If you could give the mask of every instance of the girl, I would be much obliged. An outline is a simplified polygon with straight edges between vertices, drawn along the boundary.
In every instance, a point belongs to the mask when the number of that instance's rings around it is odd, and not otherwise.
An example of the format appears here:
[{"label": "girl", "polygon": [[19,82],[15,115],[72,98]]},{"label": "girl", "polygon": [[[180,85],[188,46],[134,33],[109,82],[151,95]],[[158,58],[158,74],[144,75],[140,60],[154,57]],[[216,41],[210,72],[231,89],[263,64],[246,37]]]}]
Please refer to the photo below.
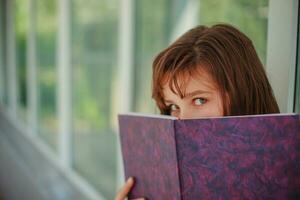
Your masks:
[{"label": "girl", "polygon": [[[167,48],[157,55],[153,63],[152,95],[158,106],[162,114],[171,115],[182,119],[209,117],[264,114],[269,113],[279,113],[279,109],[275,99],[262,64],[259,59],[251,41],[248,37],[234,27],[224,24],[218,24],[211,27],[199,26],[190,30]],[[131,177],[123,187],[117,196],[115,200],[123,200],[127,195],[134,183]]]}]

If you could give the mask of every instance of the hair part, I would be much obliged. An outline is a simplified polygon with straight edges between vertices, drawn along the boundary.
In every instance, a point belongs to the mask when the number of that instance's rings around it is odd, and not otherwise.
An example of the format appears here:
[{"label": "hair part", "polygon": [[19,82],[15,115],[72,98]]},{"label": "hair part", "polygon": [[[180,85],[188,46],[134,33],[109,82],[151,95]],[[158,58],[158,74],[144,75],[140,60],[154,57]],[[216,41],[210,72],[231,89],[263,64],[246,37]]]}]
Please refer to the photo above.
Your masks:
[{"label": "hair part", "polygon": [[259,59],[251,40],[244,34],[232,26],[225,24],[218,24],[211,27],[201,26],[196,27],[188,31],[167,48],[158,54],[153,63],[152,90],[152,95],[162,114],[170,114],[164,102],[163,87],[168,83],[171,90],[182,98],[185,92],[186,82],[182,74],[195,76],[203,70],[209,74],[215,83],[218,90],[223,98],[223,105],[224,115],[244,115],[274,113],[278,113],[279,109],[262,64]]}]

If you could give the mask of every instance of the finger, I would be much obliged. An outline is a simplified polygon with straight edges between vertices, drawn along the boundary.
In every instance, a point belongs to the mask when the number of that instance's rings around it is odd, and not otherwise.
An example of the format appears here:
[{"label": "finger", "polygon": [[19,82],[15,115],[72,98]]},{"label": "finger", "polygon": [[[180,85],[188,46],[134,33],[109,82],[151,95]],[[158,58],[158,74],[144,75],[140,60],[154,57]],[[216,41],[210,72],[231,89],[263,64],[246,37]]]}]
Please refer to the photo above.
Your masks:
[{"label": "finger", "polygon": [[134,183],[134,181],[132,177],[130,177],[126,182],[124,186],[121,189],[115,199],[116,200],[124,200],[127,195],[131,189]]}]

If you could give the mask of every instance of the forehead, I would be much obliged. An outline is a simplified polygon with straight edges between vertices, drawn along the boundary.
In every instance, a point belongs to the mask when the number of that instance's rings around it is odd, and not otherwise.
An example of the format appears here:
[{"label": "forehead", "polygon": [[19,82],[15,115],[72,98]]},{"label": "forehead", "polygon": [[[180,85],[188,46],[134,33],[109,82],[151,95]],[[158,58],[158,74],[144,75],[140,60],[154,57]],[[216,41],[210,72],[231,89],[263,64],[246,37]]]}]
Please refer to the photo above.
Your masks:
[{"label": "forehead", "polygon": [[[171,78],[171,76],[167,82],[166,80],[164,84],[163,85],[163,93],[164,97],[166,97],[172,95],[178,95],[182,98],[187,94],[198,90],[209,93],[217,92],[217,88],[216,84],[210,74],[206,72],[203,70],[200,71],[191,73],[183,73],[176,77]],[[175,87],[177,83],[178,87]]]}]

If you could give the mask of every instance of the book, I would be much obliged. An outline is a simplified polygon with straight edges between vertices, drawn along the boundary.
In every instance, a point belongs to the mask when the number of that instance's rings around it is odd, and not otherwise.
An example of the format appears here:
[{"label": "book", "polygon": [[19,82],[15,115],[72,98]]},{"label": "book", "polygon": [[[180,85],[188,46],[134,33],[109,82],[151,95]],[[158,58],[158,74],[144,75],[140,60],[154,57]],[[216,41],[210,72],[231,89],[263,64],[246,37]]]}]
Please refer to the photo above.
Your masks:
[{"label": "book", "polygon": [[300,116],[295,114],[277,114],[238,116],[181,120],[167,116],[146,116],[131,113],[119,115],[120,138],[126,179],[131,176],[137,181],[129,194],[129,199],[140,197],[145,197],[149,200],[156,200],[233,199],[300,199]]}]

